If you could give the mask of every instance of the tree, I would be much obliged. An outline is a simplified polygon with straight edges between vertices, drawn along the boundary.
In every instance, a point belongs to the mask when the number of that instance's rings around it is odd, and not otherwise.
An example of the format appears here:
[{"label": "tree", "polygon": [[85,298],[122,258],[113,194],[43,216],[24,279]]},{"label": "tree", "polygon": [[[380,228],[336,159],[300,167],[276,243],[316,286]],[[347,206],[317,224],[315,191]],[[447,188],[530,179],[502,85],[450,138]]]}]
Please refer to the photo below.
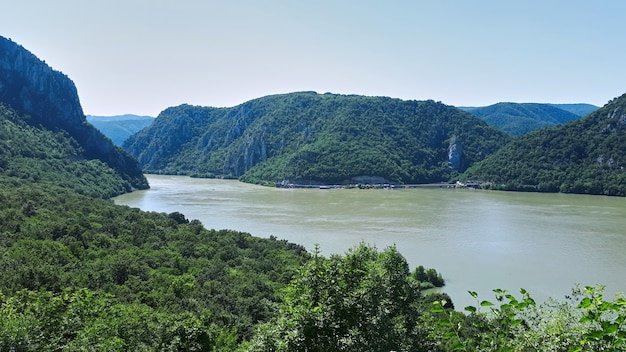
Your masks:
[{"label": "tree", "polygon": [[329,259],[322,258],[316,248],[313,258],[300,272],[284,292],[284,298],[279,317],[261,327],[252,342],[249,351],[418,351],[427,349],[429,342],[426,338],[426,331],[417,324],[420,313],[421,296],[417,281],[412,277],[405,259],[393,246],[381,252],[370,246],[361,244],[342,256],[333,256]]}]

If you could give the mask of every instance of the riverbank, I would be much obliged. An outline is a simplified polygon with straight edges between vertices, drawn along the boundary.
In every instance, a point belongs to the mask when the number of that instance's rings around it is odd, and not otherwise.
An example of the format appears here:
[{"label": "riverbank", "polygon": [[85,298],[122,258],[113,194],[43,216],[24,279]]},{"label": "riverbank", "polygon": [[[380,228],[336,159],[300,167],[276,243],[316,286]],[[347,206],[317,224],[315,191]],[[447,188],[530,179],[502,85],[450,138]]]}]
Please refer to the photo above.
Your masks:
[{"label": "riverbank", "polygon": [[453,183],[447,183],[443,182],[439,183],[419,184],[393,184],[389,183],[367,184],[303,184],[293,183],[286,181],[282,181],[275,184],[275,188],[290,188],[313,189],[404,189],[427,188],[481,188],[481,183],[475,181],[463,183],[459,182]]}]

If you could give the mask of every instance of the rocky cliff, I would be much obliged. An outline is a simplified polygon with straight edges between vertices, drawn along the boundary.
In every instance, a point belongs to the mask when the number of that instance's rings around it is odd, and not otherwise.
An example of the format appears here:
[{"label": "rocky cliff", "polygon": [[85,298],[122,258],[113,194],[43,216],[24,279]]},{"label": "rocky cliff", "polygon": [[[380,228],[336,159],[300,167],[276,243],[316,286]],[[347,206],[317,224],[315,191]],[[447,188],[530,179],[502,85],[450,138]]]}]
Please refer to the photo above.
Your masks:
[{"label": "rocky cliff", "polygon": [[113,169],[134,188],[147,188],[147,182],[135,160],[119,148],[115,147],[108,139],[92,126],[87,123],[81,107],[75,85],[66,75],[54,70],[34,55],[19,45],[6,38],[0,37],[0,103],[31,117],[31,123],[39,125],[54,131],[61,130],[66,131],[80,146],[84,151],[84,157],[90,159],[99,159]]}]

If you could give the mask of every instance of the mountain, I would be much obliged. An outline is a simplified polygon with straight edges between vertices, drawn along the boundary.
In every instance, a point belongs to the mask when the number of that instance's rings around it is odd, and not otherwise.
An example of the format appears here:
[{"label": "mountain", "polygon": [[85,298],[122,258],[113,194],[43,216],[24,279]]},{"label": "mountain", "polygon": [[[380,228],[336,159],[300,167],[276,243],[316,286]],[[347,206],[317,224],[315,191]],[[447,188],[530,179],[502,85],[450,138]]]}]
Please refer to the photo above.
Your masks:
[{"label": "mountain", "polygon": [[583,117],[599,109],[597,106],[589,104],[579,103],[573,104],[548,104],[558,108],[572,113],[579,116]]},{"label": "mountain", "polygon": [[95,116],[87,115],[85,119],[111,140],[116,146],[121,146],[126,139],[149,125],[154,121],[154,117],[148,116],[140,116],[129,114],[124,115],[110,116]]},{"label": "mountain", "polygon": [[74,143],[76,152],[72,159],[97,160],[107,165],[125,182],[125,190],[148,188],[148,184],[135,160],[121,149],[116,147],[103,135],[86,121],[82,110],[74,83],[65,75],[54,70],[21,46],[0,36],[0,103],[22,116],[28,116],[28,125],[34,128],[68,135]]},{"label": "mountain", "polygon": [[166,109],[160,114],[152,125],[129,138],[123,147],[138,159],[143,169],[149,172],[203,176],[239,177],[244,181],[266,183],[288,180],[298,183],[376,183],[380,182],[421,183],[444,181],[495,151],[508,141],[507,136],[456,108],[432,101],[406,101],[384,97],[372,97],[301,92],[259,98],[231,108],[217,108],[183,105]]},{"label": "mountain", "polygon": [[301,246],[275,239],[264,239],[234,231],[205,229],[198,220],[189,221],[182,214],[146,212],[117,205],[105,198],[147,185],[135,161],[85,121],[73,83],[13,42],[0,38],[0,317],[0,351],[106,350],[111,351],[231,351],[243,340],[250,339],[256,324],[269,320],[276,313],[280,290],[292,279],[297,269],[309,256]]},{"label": "mountain", "polygon": [[611,101],[603,107],[584,118],[562,126],[538,131],[515,140],[488,158],[474,165],[465,173],[465,177],[492,181],[497,188],[512,190],[558,192],[615,195],[626,196],[626,94]]},{"label": "mountain", "polygon": [[[483,120],[492,126],[511,135],[516,136],[523,135],[538,129],[563,124],[578,119],[580,115],[575,114],[557,106],[549,104],[527,103],[517,103],[504,102],[484,107],[459,107],[462,109]],[[577,104],[571,104],[565,106],[575,110]],[[582,107],[578,111],[585,111]]]}]

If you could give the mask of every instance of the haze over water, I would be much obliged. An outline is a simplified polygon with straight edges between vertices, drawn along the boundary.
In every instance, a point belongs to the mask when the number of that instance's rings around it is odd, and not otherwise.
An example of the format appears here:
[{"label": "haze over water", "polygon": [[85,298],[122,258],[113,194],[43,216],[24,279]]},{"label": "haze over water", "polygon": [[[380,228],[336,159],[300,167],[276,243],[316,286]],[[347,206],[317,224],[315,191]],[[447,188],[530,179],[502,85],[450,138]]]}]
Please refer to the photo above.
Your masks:
[{"label": "haze over water", "polygon": [[517,292],[522,287],[528,289],[534,297],[541,300],[547,297],[562,298],[578,283],[585,285],[604,284],[610,293],[626,290],[626,198],[578,195],[522,193],[445,189],[377,190],[328,190],[280,189],[247,184],[231,180],[197,179],[181,176],[147,175],[152,189],[125,194],[116,198],[114,202],[149,211],[169,212],[178,211],[190,219],[198,219],[208,228],[240,230],[262,237],[273,236],[303,245],[310,251],[318,243],[323,254],[342,253],[362,241],[382,248],[395,244],[408,261],[412,269],[418,265],[432,267],[441,272],[446,280],[444,291],[451,295],[458,310],[474,302],[466,292],[470,290],[478,291],[483,299],[492,299],[491,289],[504,288]]}]

